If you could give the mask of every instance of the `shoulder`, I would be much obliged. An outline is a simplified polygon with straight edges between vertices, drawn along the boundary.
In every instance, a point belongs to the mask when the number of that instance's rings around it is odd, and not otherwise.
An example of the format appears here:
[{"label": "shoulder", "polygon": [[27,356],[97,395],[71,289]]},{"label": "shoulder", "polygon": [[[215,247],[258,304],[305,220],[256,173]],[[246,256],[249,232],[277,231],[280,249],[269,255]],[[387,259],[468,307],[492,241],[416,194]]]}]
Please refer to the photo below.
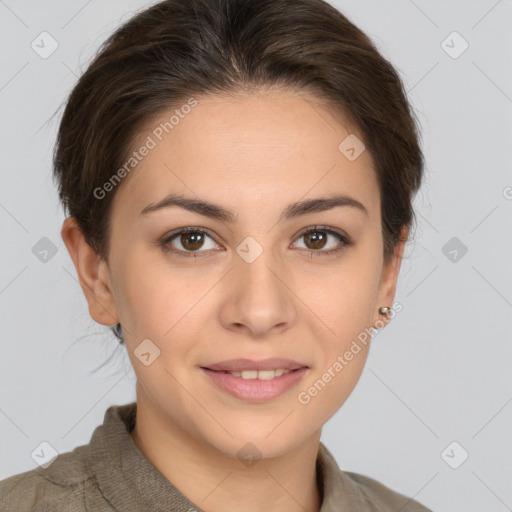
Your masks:
[{"label": "shoulder", "polygon": [[58,512],[62,511],[71,512],[86,512],[85,497],[88,488],[94,485],[94,478],[88,469],[86,454],[87,445],[76,447],[73,451],[60,454],[50,465],[45,468],[41,467],[11,476],[0,481],[0,511],[5,512],[40,512],[47,511]]},{"label": "shoulder", "polygon": [[432,511],[413,499],[406,496],[393,490],[382,483],[376,480],[361,474],[344,471],[344,476],[351,481],[352,485],[358,488],[361,497],[366,507],[364,510],[374,510],[382,512],[395,512],[399,510],[402,512],[432,512]]},{"label": "shoulder", "polygon": [[330,512],[342,508],[348,510],[363,510],[367,512],[433,512],[413,499],[395,491],[378,481],[362,474],[341,470],[332,454],[321,442],[318,454],[318,466],[323,484],[324,506],[326,512]]}]

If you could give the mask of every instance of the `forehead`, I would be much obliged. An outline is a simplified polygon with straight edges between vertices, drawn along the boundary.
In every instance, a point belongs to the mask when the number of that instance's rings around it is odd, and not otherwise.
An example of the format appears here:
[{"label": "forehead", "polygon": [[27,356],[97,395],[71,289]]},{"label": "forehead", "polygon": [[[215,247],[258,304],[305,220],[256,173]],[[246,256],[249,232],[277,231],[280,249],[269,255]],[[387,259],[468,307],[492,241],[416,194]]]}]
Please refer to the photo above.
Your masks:
[{"label": "forehead", "polygon": [[[137,151],[144,146],[151,147],[140,160],[117,192],[116,202],[133,206],[139,210],[172,192],[182,192],[188,195],[209,199],[237,210],[244,205],[285,203],[335,192],[354,195],[370,209],[377,206],[379,193],[372,158],[368,151],[361,151],[362,137],[357,128],[351,125],[338,113],[330,112],[314,97],[303,92],[268,90],[230,96],[226,95],[195,96],[193,108],[184,108],[190,101],[162,111],[159,115],[146,122],[129,151]],[[357,158],[347,158],[355,153],[346,153],[347,146],[354,146]]]}]

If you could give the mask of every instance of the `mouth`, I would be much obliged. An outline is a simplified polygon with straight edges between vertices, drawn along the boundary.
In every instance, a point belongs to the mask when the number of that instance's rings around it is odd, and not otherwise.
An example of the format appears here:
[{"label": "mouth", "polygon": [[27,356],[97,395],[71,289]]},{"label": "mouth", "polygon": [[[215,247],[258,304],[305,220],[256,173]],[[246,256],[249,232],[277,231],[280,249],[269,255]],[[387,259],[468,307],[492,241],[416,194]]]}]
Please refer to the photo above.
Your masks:
[{"label": "mouth", "polygon": [[231,360],[199,367],[203,373],[209,377],[209,381],[214,383],[216,389],[242,400],[253,402],[264,402],[278,397],[295,386],[309,369],[309,367],[299,362],[280,358],[274,358],[258,361],[243,359]]},{"label": "mouth", "polygon": [[[216,372],[224,373],[247,380],[252,380],[256,379],[261,380],[270,380],[288,373],[299,370],[298,369],[290,370],[279,368],[280,369],[264,370],[253,370],[233,371],[229,371],[221,370]],[[203,368],[207,370],[215,371],[208,368]]]},{"label": "mouth", "polygon": [[307,365],[290,359],[282,358],[270,358],[259,360],[253,360],[245,358],[240,358],[238,359],[232,359],[202,366],[203,368],[215,371],[233,372],[264,371],[281,371],[286,372],[306,367]]}]

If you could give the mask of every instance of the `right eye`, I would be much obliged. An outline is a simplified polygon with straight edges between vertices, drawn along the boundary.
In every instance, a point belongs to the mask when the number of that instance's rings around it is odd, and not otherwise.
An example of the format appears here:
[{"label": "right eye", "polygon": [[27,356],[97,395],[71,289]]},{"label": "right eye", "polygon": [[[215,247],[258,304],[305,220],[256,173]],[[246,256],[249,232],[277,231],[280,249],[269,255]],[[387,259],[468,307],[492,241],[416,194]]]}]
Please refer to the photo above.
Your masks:
[{"label": "right eye", "polygon": [[[204,229],[193,227],[186,227],[178,230],[161,240],[160,245],[165,253],[173,253],[185,257],[197,257],[200,255],[195,253],[207,252],[207,251],[215,248],[216,243],[210,235]],[[199,249],[204,248],[206,238],[209,239],[213,242],[210,247],[206,247],[206,250],[200,251]],[[172,244],[176,242],[182,247],[180,248]]]}]

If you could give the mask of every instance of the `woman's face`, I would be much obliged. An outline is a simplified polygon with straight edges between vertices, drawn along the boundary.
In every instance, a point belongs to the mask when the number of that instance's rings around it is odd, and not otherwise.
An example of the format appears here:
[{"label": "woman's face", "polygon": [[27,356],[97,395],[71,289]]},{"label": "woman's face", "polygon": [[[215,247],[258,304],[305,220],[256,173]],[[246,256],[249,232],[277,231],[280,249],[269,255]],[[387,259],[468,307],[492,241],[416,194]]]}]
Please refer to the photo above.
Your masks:
[{"label": "woman's face", "polygon": [[[142,133],[132,149],[138,152],[141,161],[116,191],[111,220],[109,266],[103,269],[113,302],[106,306],[121,321],[128,352],[138,380],[138,399],[147,401],[165,421],[203,443],[233,457],[249,441],[266,457],[282,454],[315,436],[351,393],[363,369],[369,344],[361,342],[361,335],[379,319],[378,307],[392,305],[399,263],[383,267],[379,188],[369,152],[357,145],[357,131],[324,109],[309,95],[275,90],[231,97],[199,96],[195,107],[180,109],[168,134],[159,123],[168,122],[175,109],[165,112]],[[279,376],[268,372],[255,373],[257,363],[270,358],[283,358],[285,362],[269,362],[270,368],[299,369]],[[176,204],[153,209],[170,194],[190,202],[190,209]],[[101,308],[90,303],[92,316],[102,324]],[[221,369],[252,370],[239,376],[224,373]],[[343,196],[348,200],[325,205],[321,200]],[[224,361],[236,359],[253,360],[229,367]],[[181,228],[193,228],[191,233],[179,234]]]}]

